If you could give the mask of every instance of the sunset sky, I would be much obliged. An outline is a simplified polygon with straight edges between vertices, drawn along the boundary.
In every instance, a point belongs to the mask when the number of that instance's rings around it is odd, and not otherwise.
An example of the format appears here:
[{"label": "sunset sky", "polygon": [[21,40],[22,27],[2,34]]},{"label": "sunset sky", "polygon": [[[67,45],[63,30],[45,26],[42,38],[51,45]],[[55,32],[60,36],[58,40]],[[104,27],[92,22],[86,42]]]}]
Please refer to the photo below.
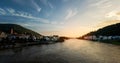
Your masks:
[{"label": "sunset sky", "polygon": [[19,24],[26,27],[27,28],[31,29],[43,35],[55,35],[66,36],[75,37],[80,36],[87,33],[91,31],[97,30],[97,29],[111,24],[120,22],[120,0],[0,0],[0,23],[12,23]]}]

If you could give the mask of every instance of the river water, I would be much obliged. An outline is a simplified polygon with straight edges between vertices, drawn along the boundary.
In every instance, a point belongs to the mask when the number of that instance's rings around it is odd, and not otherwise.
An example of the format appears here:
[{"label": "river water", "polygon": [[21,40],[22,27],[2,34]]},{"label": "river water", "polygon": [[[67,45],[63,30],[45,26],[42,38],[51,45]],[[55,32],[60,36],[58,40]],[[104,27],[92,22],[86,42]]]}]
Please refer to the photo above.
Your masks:
[{"label": "river water", "polygon": [[10,50],[12,49],[1,51],[0,52],[0,63],[120,63],[120,46],[113,45],[104,43],[88,41],[84,40],[71,39],[69,40],[64,41],[66,42],[60,43],[46,45],[42,45],[32,46],[16,49],[14,49]]}]

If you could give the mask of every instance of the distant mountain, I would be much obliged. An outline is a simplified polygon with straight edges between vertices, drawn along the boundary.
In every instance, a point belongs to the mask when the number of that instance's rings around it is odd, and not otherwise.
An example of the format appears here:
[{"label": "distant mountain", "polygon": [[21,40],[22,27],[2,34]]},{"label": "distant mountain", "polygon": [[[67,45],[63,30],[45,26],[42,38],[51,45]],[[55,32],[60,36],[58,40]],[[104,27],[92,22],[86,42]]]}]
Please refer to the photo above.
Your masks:
[{"label": "distant mountain", "polygon": [[13,29],[15,33],[21,34],[25,33],[32,34],[36,36],[42,36],[40,34],[31,30],[17,24],[0,24],[0,31],[2,31],[6,33],[10,33],[11,29]]},{"label": "distant mountain", "polygon": [[85,36],[95,35],[98,36],[102,35],[103,36],[114,36],[119,35],[120,37],[120,23],[116,23],[118,24],[113,24],[99,29],[97,31],[93,31],[84,35]]}]

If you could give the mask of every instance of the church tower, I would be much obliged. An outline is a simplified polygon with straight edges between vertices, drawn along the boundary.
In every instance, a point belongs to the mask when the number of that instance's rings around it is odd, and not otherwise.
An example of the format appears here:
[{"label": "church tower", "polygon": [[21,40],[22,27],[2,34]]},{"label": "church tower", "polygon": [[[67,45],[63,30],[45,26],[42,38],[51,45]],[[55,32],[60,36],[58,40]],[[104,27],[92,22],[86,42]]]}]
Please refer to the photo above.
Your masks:
[{"label": "church tower", "polygon": [[12,27],[10,33],[13,34],[14,32]]}]

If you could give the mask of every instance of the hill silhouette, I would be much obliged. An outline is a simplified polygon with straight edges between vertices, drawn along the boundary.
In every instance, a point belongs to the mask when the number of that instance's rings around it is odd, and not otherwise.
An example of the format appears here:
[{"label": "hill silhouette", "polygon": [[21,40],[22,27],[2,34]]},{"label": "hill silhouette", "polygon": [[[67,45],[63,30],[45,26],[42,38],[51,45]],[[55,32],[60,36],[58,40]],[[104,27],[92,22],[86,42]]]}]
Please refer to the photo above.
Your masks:
[{"label": "hill silhouette", "polygon": [[116,23],[118,24],[113,24],[99,29],[97,31],[93,31],[86,34],[83,36],[88,36],[92,35],[101,36],[99,35],[106,36],[118,36],[119,35],[120,37],[120,23]]},{"label": "hill silhouette", "polygon": [[2,31],[6,33],[10,33],[11,27],[14,31],[15,32],[19,34],[28,33],[28,34],[32,34],[36,36],[42,36],[38,33],[33,31],[22,26],[17,24],[0,24],[0,31]]}]

